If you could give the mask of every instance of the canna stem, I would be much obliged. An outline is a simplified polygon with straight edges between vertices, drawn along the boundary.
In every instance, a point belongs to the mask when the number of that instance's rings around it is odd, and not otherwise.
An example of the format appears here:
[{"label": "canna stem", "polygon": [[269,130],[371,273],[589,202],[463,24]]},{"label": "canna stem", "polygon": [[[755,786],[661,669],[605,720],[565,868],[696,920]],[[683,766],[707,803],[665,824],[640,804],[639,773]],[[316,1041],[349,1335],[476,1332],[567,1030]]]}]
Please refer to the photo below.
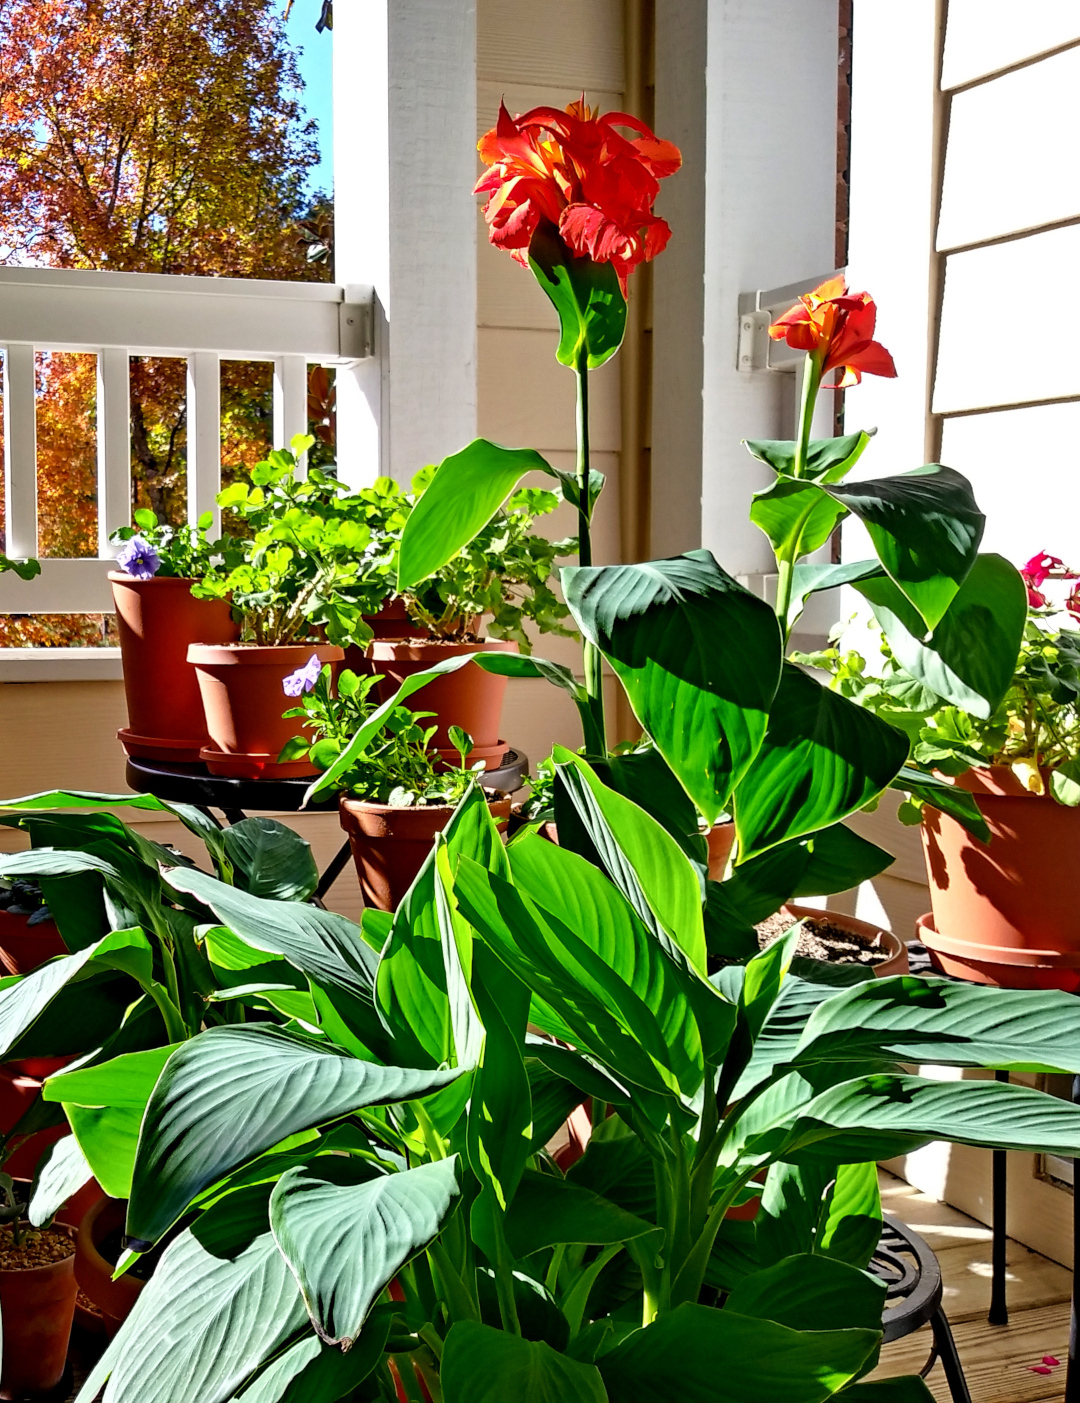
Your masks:
[{"label": "canna stem", "polygon": [[[822,375],[823,353],[807,353],[802,382],[797,440],[792,468],[792,478],[799,479],[805,478],[812,425]],[[786,640],[789,632],[787,619],[791,601],[794,567],[799,557],[801,537],[800,532],[778,559],[777,592],[775,610]]]},{"label": "canna stem", "polygon": [[[589,391],[588,351],[584,347],[579,355],[575,370],[577,389],[577,455],[579,566],[592,566],[591,513],[589,500],[590,482]],[[599,758],[606,758],[606,732],[602,680],[602,658],[596,645],[586,639],[583,650],[585,681],[591,724],[585,737],[587,750],[593,754],[594,747]]]}]

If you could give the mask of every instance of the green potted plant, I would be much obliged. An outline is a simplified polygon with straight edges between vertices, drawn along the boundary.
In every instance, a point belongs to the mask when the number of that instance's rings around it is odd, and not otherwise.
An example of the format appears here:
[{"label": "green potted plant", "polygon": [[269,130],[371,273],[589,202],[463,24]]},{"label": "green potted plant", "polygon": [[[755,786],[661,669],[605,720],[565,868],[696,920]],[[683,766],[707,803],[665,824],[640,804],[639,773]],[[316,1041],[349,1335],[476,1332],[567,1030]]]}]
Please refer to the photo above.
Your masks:
[{"label": "green potted plant", "polygon": [[76,1300],[76,1283],[73,1269],[74,1247],[71,1228],[49,1223],[36,1228],[24,1219],[29,1205],[10,1175],[0,1172],[0,1292],[0,1311],[3,1317],[3,1361],[0,1370],[0,1398],[20,1399],[48,1394],[59,1385],[65,1369]]},{"label": "green potted plant", "polygon": [[195,525],[160,522],[149,508],[134,512],[134,526],[121,528],[109,538],[117,547],[116,570],[109,573],[120,644],[129,724],[117,734],[129,756],[195,764],[208,739],[197,682],[186,658],[191,643],[224,644],[239,636],[227,600],[194,598],[191,585],[206,571],[222,544],[206,538],[213,518],[206,512]]},{"label": "green potted plant", "polygon": [[[409,890],[431,849],[436,834],[446,827],[464,793],[482,782],[483,762],[475,760],[471,736],[454,726],[449,731],[460,763],[455,767],[441,766],[432,745],[438,727],[424,724],[432,715],[390,702],[378,708],[373,694],[380,679],[376,676],[361,677],[347,669],[339,673],[335,687],[330,668],[317,669],[314,657],[307,673],[297,678],[299,705],[285,712],[285,717],[305,720],[304,735],[294,737],[281,753],[286,760],[305,755],[324,772],[336,768],[330,782],[319,787],[339,790],[339,819],[347,834],[366,906],[393,912]],[[504,826],[510,815],[510,798],[491,792],[487,801],[492,812]],[[343,752],[357,734],[367,736],[363,751],[353,747],[347,767],[335,767]]]},{"label": "green potted plant", "polygon": [[[505,849],[486,804],[470,787],[397,914],[369,912],[352,942],[334,943],[297,907],[252,896],[190,867],[165,873],[180,898],[206,906],[265,979],[284,963],[308,982],[316,1022],[212,1027],[172,1052],[151,1085],[114,1061],[100,1068],[141,1116],[126,1226],[132,1251],[164,1250],[138,1304],[82,1389],[78,1402],[136,1403],[150,1375],[161,1403],[203,1398],[399,1397],[470,1403],[479,1397],[633,1402],[677,1395],[712,1397],[719,1372],[747,1403],[790,1396],[927,1403],[922,1380],[862,1381],[877,1361],[885,1285],[864,1272],[881,1230],[875,1166],[868,1162],[938,1138],[1070,1154],[1080,1147],[1080,1109],[1023,1086],[911,1076],[898,1063],[1069,1069],[1080,1065],[1073,999],[1061,993],[988,990],[944,981],[864,980],[844,988],[806,981],[790,971],[792,937],[708,979],[699,879],[691,861],[644,810],[615,796],[583,760],[564,753],[557,762],[568,782],[588,793],[606,827],[610,875],[583,856],[528,833]],[[583,1155],[564,1175],[545,1148],[561,1119],[587,1095],[597,1127]],[[726,1215],[758,1192],[762,1205],[749,1223]]]},{"label": "green potted plant", "polygon": [[880,661],[869,666],[859,651],[836,646],[804,658],[832,675],[834,688],[902,730],[911,740],[913,769],[922,775],[947,777],[960,793],[972,795],[984,822],[982,828],[966,827],[927,799],[909,798],[898,809],[902,821],[921,825],[933,911],[919,920],[920,934],[938,968],[967,978],[1019,987],[1080,988],[1080,945],[1073,933],[1074,885],[1062,856],[1080,836],[1080,632],[1064,623],[1041,589],[1051,569],[1064,573],[1060,564],[1042,554],[1022,567],[1031,609],[1012,679],[995,706],[946,700],[927,683],[911,676],[901,665],[887,638],[880,639]]},{"label": "green potted plant", "polygon": [[[412,583],[397,595],[415,636],[374,638],[366,649],[371,668],[384,678],[378,695],[385,700],[400,683],[447,659],[483,652],[531,653],[530,626],[541,634],[574,635],[566,625],[569,612],[550,586],[556,560],[576,550],[576,539],[551,540],[534,530],[537,519],[552,512],[562,501],[561,493],[526,487],[511,494],[461,549],[450,555],[430,576]],[[507,678],[468,665],[438,677],[425,691],[424,704],[439,720],[432,747],[444,763],[453,764],[456,752],[449,736],[453,725],[473,737],[472,760],[496,768],[508,748],[499,731]],[[417,474],[403,529],[440,472],[477,472],[492,457],[500,461],[513,452],[479,439],[438,467]]]}]

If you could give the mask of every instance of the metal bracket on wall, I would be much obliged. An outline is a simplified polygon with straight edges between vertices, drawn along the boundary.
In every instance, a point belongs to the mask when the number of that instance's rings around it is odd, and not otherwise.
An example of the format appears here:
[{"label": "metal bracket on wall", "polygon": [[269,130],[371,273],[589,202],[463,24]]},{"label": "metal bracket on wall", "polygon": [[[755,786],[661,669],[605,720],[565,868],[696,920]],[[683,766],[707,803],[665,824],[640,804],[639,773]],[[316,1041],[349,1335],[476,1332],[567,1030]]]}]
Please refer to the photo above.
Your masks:
[{"label": "metal bracket on wall", "polygon": [[373,333],[373,313],[374,291],[372,287],[359,285],[345,285],[345,300],[339,304],[339,346],[342,359],[350,361],[367,359],[374,354]]},{"label": "metal bracket on wall", "polygon": [[739,298],[739,328],[737,358],[737,370],[743,373],[759,371],[794,371],[802,361],[804,353],[788,347],[785,342],[772,340],[768,334],[768,326],[801,296],[811,291],[834,274],[830,273],[775,288],[742,293]]}]

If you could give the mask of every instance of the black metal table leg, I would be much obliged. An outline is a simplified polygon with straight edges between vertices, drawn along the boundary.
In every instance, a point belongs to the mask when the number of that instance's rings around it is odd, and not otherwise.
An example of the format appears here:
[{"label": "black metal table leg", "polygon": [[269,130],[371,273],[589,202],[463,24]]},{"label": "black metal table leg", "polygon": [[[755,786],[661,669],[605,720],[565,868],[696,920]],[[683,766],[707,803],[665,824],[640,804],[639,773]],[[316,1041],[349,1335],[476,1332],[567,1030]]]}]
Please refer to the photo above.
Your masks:
[{"label": "black metal table leg", "polygon": [[[988,1323],[995,1325],[1007,1325],[1009,1320],[1006,1294],[1007,1208],[1007,1156],[1004,1150],[993,1150],[992,1155],[992,1284]],[[998,1071],[994,1073],[997,1081],[1008,1083],[1010,1074],[1006,1071]]]},{"label": "black metal table leg", "polygon": [[222,811],[227,821],[230,826],[245,820],[246,816],[243,810],[235,808],[223,808]]},{"label": "black metal table leg", "polygon": [[346,841],[322,874],[314,894],[314,899],[321,900],[327,893],[348,862],[351,854],[350,842]]},{"label": "black metal table leg", "polygon": [[949,1387],[953,1403],[971,1403],[971,1397],[959,1358],[951,1329],[944,1311],[940,1305],[930,1321],[937,1354],[941,1361]]},{"label": "black metal table leg", "polygon": [[[1076,1196],[1080,1183],[1080,1160],[1073,1159],[1074,1190],[1073,1195],[1073,1234],[1074,1270],[1070,1317],[1069,1351],[1064,1396],[1064,1403],[1080,1403],[1080,1363],[1078,1356],[1077,1298],[1075,1280],[1075,1274],[1080,1265],[1080,1220],[1077,1213]],[[1075,1104],[1080,1104],[1080,1076],[1074,1078],[1072,1086],[1072,1099]]]}]

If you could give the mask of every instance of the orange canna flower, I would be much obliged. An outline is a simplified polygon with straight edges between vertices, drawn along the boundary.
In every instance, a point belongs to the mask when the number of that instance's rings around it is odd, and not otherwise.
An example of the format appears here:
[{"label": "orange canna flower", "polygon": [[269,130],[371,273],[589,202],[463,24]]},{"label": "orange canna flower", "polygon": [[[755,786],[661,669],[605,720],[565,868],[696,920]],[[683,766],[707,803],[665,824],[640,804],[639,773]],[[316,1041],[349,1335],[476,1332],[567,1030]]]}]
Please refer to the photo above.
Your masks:
[{"label": "orange canna flower", "polygon": [[868,293],[849,293],[844,279],[838,276],[828,280],[803,297],[769,327],[769,335],[775,340],[785,340],[790,347],[816,354],[824,351],[821,376],[838,367],[844,370],[837,389],[860,383],[863,373],[895,378],[897,372],[891,354],[873,338],[876,321],[876,305]]},{"label": "orange canna flower", "polygon": [[[501,103],[497,126],[482,137],[477,148],[488,169],[475,186],[474,193],[489,195],[484,212],[492,245],[508,250],[517,261],[528,267],[528,244],[542,219],[554,224],[566,245],[576,255],[614,264],[624,293],[629,275],[640,262],[652,259],[667,245],[671,228],[652,212],[661,179],[674,173],[682,163],[678,147],[659,139],[636,118],[620,112],[602,114],[586,105],[584,96],[564,111],[543,105],[514,118]],[[627,138],[615,128],[623,128],[635,134]]]}]

